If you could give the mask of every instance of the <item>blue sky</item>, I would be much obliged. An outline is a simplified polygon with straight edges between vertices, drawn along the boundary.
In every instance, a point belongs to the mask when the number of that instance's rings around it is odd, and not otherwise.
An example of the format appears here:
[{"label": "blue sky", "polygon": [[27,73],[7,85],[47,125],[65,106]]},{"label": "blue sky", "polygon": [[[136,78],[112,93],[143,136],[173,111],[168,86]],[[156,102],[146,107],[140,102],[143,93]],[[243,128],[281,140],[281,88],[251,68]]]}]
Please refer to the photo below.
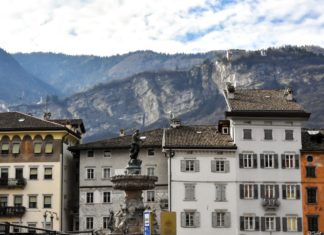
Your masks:
[{"label": "blue sky", "polygon": [[1,30],[0,47],[10,52],[33,52],[37,51],[52,52],[60,52],[68,54],[89,54],[105,56],[124,53],[137,50],[153,50],[159,52],[174,53],[181,52],[190,53],[232,48],[247,49],[258,49],[289,44],[294,45],[318,45],[324,47],[324,0],[190,0],[0,0],[0,26]]}]

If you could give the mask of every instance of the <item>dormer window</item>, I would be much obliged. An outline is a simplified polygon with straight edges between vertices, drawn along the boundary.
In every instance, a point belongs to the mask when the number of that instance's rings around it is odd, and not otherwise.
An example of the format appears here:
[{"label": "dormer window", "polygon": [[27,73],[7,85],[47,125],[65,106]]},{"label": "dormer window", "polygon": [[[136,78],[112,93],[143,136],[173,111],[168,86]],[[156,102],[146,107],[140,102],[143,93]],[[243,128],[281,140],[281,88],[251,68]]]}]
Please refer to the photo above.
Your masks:
[{"label": "dormer window", "polygon": [[227,127],[222,127],[222,134],[229,134],[229,128]]}]

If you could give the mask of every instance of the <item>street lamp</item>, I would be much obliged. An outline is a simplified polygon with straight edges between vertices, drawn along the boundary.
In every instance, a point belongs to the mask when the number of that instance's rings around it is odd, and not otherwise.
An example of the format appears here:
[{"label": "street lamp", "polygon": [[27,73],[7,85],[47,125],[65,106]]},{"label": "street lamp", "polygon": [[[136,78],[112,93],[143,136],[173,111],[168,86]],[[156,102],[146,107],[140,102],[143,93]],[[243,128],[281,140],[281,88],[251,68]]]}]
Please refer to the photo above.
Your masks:
[{"label": "street lamp", "polygon": [[58,214],[55,212],[51,212],[53,211],[46,210],[44,213],[43,218],[44,216],[44,230],[46,227],[46,223],[47,215],[51,216],[50,217],[51,223],[51,230],[53,230],[53,226],[54,214],[56,218],[56,220],[60,219],[58,218]]}]

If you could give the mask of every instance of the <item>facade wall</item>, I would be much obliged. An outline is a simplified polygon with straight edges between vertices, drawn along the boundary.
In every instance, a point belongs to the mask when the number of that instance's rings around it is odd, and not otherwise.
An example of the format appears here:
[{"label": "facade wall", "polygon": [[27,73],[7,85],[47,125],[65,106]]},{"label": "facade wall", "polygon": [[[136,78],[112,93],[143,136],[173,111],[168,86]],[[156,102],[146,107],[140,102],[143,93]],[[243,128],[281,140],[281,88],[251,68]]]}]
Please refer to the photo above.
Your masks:
[{"label": "facade wall", "polygon": [[[212,151],[176,151],[174,156],[171,161],[171,170],[172,174],[171,183],[171,206],[170,210],[176,212],[177,218],[177,234],[181,235],[200,234],[237,234],[237,222],[234,218],[237,205],[236,198],[237,192],[235,186],[236,174],[235,169],[236,161],[234,152]],[[227,228],[214,228],[212,225],[212,213],[216,210],[223,210],[230,213],[230,226]],[[199,213],[200,217],[198,226],[190,227],[183,226],[181,223],[181,213],[192,210],[193,210]],[[226,173],[217,173],[211,171],[211,161],[216,159],[229,161],[229,171]],[[181,172],[181,160],[199,160],[199,171],[195,172]],[[218,184],[226,185],[226,201],[216,201],[216,185],[220,185]],[[185,184],[189,184],[187,183],[195,185],[195,200],[185,200]]]},{"label": "facade wall", "polygon": [[[283,222],[282,218],[291,215],[302,217],[302,199],[290,199],[292,200],[283,199],[283,192],[282,185],[291,184],[301,186],[301,181],[299,151],[301,148],[301,127],[302,123],[298,121],[284,120],[261,120],[246,119],[242,120],[231,120],[231,134],[238,148],[237,153],[236,169],[237,175],[237,184],[236,188],[238,197],[237,196],[238,205],[236,218],[238,226],[237,228],[240,229],[240,217],[246,215],[254,215],[260,217],[271,216],[280,217],[280,231],[277,231],[276,234],[285,234],[283,231]],[[278,200],[280,205],[275,209],[269,210],[262,206],[263,199],[261,199],[261,184],[274,184],[279,186],[279,196]],[[258,184],[258,195],[257,199],[240,199],[240,184],[248,184],[246,183]],[[278,168],[261,168],[261,154],[268,154],[278,154]],[[256,154],[257,160],[257,166],[247,169],[240,166],[239,156],[246,153]],[[299,167],[290,169],[282,167],[282,161],[281,156],[286,153],[290,153],[299,159]],[[243,129],[252,129],[252,140],[246,140],[243,137]],[[264,129],[272,129],[273,140],[265,140],[264,133]],[[293,140],[285,140],[285,130],[293,130]],[[270,232],[268,231],[263,232],[261,231],[257,232],[253,231],[253,234],[265,234]],[[249,231],[240,231],[240,234],[249,234]],[[290,232],[290,234],[301,234],[301,232]]]},{"label": "facade wall", "polygon": [[[113,185],[109,178],[103,178],[103,168],[110,168],[111,176],[118,174],[124,174],[125,168],[129,160],[129,149],[108,149],[104,150],[93,150],[93,157],[88,157],[88,150],[82,150],[80,154],[80,207],[79,211],[80,223],[80,230],[87,230],[86,221],[86,217],[93,217],[93,229],[103,229],[103,217],[108,217],[111,209],[115,214],[124,203],[124,192],[112,189]],[[143,190],[143,198],[144,204],[151,207],[151,209],[156,209],[158,215],[160,210],[160,199],[167,199],[167,160],[160,148],[155,148],[153,156],[148,155],[148,149],[142,147],[139,154],[139,157],[142,161],[142,174],[147,174],[147,168],[154,168],[154,175],[159,177],[154,190],[154,202],[147,202],[147,192]],[[107,203],[103,203],[103,192],[111,192],[111,202]],[[94,179],[87,179],[87,168],[94,168]],[[94,193],[93,203],[87,203],[86,196],[89,191]],[[104,151],[110,151],[111,157],[104,157]]]},{"label": "facade wall", "polygon": [[[302,161],[301,168],[303,196],[303,210],[304,234],[307,235],[309,230],[308,225],[308,221],[307,217],[310,215],[318,215],[318,231],[324,232],[324,210],[323,212],[324,204],[324,166],[324,152],[320,151],[316,152],[313,152],[302,152],[301,157]],[[307,187],[317,187],[317,202],[313,204],[307,202]],[[312,178],[306,176],[306,166],[311,166],[316,168],[315,173],[316,177]],[[306,159],[311,156],[313,160],[311,161]]]}]

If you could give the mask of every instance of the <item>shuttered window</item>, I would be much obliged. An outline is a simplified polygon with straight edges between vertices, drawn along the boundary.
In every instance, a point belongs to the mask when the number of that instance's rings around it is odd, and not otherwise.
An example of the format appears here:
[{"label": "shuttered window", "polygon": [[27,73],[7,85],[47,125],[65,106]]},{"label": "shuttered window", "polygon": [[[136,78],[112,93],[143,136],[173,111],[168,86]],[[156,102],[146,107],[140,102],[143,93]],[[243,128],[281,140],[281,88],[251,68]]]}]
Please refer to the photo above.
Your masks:
[{"label": "shuttered window", "polygon": [[240,229],[244,231],[259,231],[259,217],[251,216],[241,216],[240,219]]},{"label": "shuttered window", "polygon": [[288,216],[283,218],[283,231],[294,232],[298,230],[298,221],[297,216]]},{"label": "shuttered window", "polygon": [[231,217],[230,212],[219,210],[221,211],[217,211],[217,210],[213,212],[212,213],[212,227],[215,228],[229,228],[231,225]]},{"label": "shuttered window", "polygon": [[200,227],[200,213],[194,210],[187,210],[189,211],[181,212],[181,227],[185,227],[190,228]]},{"label": "shuttered window", "polygon": [[260,167],[263,168],[278,168],[278,154],[266,153],[264,154],[260,154]]},{"label": "shuttered window", "polygon": [[195,200],[195,184],[185,184],[185,199],[183,200],[191,201]]},{"label": "shuttered window", "polygon": [[211,172],[222,173],[228,173],[229,171],[229,161],[225,160],[212,160],[211,163]]},{"label": "shuttered window", "polygon": [[216,184],[216,201],[226,201],[226,185],[224,184]]},{"label": "shuttered window", "polygon": [[282,161],[282,168],[290,168],[290,169],[294,168],[298,169],[299,167],[299,155],[297,154],[283,154],[281,155]]},{"label": "shuttered window", "polygon": [[241,184],[240,187],[240,198],[243,199],[257,199],[258,197],[258,192],[257,185],[255,184]]},{"label": "shuttered window", "polygon": [[299,185],[289,184],[285,184],[287,185],[282,185],[282,198],[285,199],[300,199],[300,187]]},{"label": "shuttered window", "polygon": [[181,172],[199,172],[200,170],[199,164],[199,160],[181,160]]}]

